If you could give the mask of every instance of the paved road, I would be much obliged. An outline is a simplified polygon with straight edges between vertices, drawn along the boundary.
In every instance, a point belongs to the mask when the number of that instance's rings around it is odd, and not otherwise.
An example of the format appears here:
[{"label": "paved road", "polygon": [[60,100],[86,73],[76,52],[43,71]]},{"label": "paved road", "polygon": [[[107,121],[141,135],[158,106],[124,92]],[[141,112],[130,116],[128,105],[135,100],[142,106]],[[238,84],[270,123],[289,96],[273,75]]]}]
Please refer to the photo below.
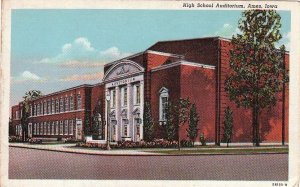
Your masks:
[{"label": "paved road", "polygon": [[282,154],[246,155],[217,155],[211,156],[207,155],[191,156],[111,156],[89,155],[57,152],[9,147],[9,153],[10,157],[9,162],[9,178],[12,179],[133,179],[146,179],[153,180],[155,179],[184,180],[182,179],[191,180],[195,179],[202,180],[288,180],[288,154]]}]

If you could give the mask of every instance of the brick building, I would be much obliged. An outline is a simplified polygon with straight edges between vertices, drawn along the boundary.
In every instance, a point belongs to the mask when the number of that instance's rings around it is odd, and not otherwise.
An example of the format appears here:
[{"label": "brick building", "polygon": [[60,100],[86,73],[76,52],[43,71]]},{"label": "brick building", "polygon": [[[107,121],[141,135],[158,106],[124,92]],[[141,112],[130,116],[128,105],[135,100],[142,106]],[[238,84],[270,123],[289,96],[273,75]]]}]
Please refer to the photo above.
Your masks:
[{"label": "brick building", "polygon": [[[113,141],[127,140],[140,141],[143,137],[143,117],[145,101],[150,103],[152,116],[155,124],[155,137],[161,137],[161,125],[166,119],[166,112],[165,107],[168,101],[174,101],[180,98],[189,98],[191,103],[195,103],[200,117],[199,126],[199,131],[205,135],[207,141],[218,143],[222,140],[224,113],[225,108],[229,106],[233,110],[234,126],[233,142],[252,142],[251,111],[241,108],[237,108],[235,104],[230,101],[224,89],[224,84],[229,68],[229,60],[230,40],[218,37],[203,38],[158,42],[143,52],[104,65],[104,76],[101,82],[95,85],[83,85],[42,96],[30,102],[31,112],[28,134],[34,137],[72,137],[82,140],[86,124],[99,125],[99,139],[107,140],[107,131],[105,123],[108,115],[110,119],[109,139]],[[287,143],[288,139],[288,85],[286,85],[284,91],[278,94],[278,100],[275,107],[263,111],[260,118],[261,130],[261,141],[266,142],[281,142],[283,138]],[[16,129],[16,134],[20,134],[20,104],[12,107],[12,122]],[[180,128],[181,139],[187,139],[187,133],[188,123]],[[289,68],[289,55],[285,54],[285,68]],[[106,95],[110,96],[109,104],[106,99]]]}]

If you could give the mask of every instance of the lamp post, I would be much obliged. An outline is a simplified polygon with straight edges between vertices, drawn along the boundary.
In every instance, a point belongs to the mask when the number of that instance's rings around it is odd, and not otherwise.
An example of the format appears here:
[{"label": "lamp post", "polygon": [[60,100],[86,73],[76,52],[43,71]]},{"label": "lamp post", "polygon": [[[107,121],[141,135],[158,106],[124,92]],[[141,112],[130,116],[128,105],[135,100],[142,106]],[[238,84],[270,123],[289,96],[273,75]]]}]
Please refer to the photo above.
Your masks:
[{"label": "lamp post", "polygon": [[110,126],[110,118],[109,120],[110,116],[109,118],[110,112],[110,101],[111,97],[109,91],[106,92],[107,109],[107,118],[106,122],[107,128],[107,150],[111,150],[110,143],[110,134],[109,136],[110,130],[109,131]]}]

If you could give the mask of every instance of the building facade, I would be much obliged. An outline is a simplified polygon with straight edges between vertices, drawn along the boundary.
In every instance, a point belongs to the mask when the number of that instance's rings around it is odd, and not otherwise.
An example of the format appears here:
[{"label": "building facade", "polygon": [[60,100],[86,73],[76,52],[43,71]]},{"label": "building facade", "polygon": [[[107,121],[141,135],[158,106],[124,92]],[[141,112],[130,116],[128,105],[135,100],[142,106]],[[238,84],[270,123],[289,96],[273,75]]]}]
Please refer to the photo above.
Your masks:
[{"label": "building facade", "polygon": [[[88,129],[94,126],[98,127],[98,138],[103,140],[120,141],[124,140],[139,141],[143,139],[143,121],[144,107],[146,102],[150,103],[154,126],[154,133],[157,138],[163,138],[162,125],[166,120],[166,106],[169,101],[173,101],[183,98],[187,98],[196,105],[200,119],[199,124],[199,134],[203,133],[208,142],[220,143],[223,135],[224,110],[228,105],[233,111],[234,125],[232,142],[252,142],[251,111],[241,108],[237,108],[235,104],[230,101],[224,87],[226,77],[230,69],[229,64],[229,52],[231,48],[230,40],[218,37],[203,38],[158,42],[143,52],[104,65],[104,76],[100,83],[95,85],[83,85],[42,96],[31,101],[30,106],[31,110],[30,121],[28,128],[28,137],[71,137],[82,140]],[[286,84],[282,93],[277,94],[278,101],[275,107],[262,112],[260,119],[262,142],[288,142],[288,85]],[[20,132],[21,103],[12,107],[12,123],[18,136]],[[180,127],[180,138],[188,140],[187,132],[188,123]],[[289,54],[284,57],[286,70],[289,66]],[[109,127],[105,124],[109,120]],[[195,141],[200,141],[198,136]]]}]

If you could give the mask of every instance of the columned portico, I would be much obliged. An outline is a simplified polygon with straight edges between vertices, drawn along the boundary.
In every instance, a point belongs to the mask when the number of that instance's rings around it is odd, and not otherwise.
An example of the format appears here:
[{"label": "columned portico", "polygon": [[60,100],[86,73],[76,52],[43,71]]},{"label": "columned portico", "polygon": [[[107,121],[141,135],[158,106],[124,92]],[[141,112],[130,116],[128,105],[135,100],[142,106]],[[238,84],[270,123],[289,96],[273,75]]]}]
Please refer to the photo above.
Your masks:
[{"label": "columned portico", "polygon": [[[126,60],[124,61],[118,62],[108,70],[104,77],[103,81],[105,84],[105,91],[110,94],[111,100],[109,101],[110,105],[110,111],[108,115],[108,101],[106,101],[106,105],[105,110],[106,121],[108,120],[106,116],[109,116],[109,135],[110,141],[120,141],[124,140],[135,141],[139,141],[143,138],[142,129],[142,121],[144,98],[144,68],[135,62]],[[105,140],[107,140],[107,131],[105,131]]]}]

